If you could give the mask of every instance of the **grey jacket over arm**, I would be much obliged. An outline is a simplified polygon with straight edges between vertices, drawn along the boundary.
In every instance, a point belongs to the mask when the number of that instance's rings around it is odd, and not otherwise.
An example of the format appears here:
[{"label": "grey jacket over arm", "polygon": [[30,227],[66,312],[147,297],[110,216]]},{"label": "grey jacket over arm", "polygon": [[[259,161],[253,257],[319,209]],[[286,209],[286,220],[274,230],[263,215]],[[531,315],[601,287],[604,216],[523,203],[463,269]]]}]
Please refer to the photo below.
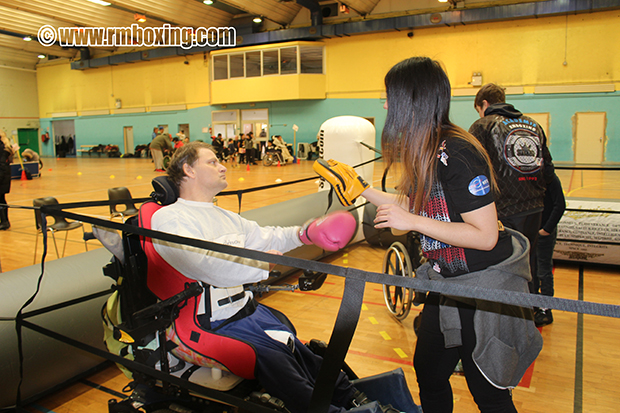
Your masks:
[{"label": "grey jacket over arm", "polygon": [[[464,302],[475,306],[474,325],[476,344],[472,357],[481,372],[490,383],[500,389],[516,387],[530,365],[534,362],[542,348],[543,343],[542,336],[534,324],[532,309],[478,299],[442,296],[440,307],[440,321],[446,348],[461,346],[461,326],[459,312],[453,300]],[[468,286],[528,293],[528,282],[531,278],[529,266],[529,242],[521,233],[505,228],[510,232],[513,245],[513,254],[505,260],[484,270],[447,278],[434,271],[428,263],[418,268],[415,276],[422,279],[439,280]]]}]

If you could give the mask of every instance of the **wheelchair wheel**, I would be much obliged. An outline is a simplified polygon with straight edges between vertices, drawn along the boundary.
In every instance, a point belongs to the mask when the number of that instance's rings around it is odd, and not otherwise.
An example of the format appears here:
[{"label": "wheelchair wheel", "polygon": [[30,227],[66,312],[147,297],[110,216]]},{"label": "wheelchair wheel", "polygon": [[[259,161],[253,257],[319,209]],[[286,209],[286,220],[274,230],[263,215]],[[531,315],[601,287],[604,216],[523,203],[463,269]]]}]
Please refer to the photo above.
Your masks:
[{"label": "wheelchair wheel", "polygon": [[165,155],[163,159],[163,166],[164,170],[167,170],[171,160],[171,157],[169,155]]},{"label": "wheelchair wheel", "polygon": [[266,153],[262,161],[264,166],[268,166],[272,165],[273,161],[274,161],[273,156],[274,155],[270,153]]},{"label": "wheelchair wheel", "polygon": [[[413,277],[413,270],[410,258],[406,248],[401,242],[394,242],[388,249],[385,254],[383,262],[383,273],[407,277]],[[404,320],[409,313],[414,296],[414,289],[385,285],[383,287],[384,299],[389,312],[398,320]]]}]

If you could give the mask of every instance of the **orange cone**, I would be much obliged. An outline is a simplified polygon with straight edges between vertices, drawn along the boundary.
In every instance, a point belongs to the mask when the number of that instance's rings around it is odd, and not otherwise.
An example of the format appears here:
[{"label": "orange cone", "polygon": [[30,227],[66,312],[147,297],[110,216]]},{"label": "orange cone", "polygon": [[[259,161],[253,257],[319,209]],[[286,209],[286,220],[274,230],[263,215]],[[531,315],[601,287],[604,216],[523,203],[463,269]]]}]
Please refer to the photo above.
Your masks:
[{"label": "orange cone", "polygon": [[280,161],[278,160],[277,168],[278,167],[282,166],[280,165]]},{"label": "orange cone", "polygon": [[22,168],[21,180],[27,180],[26,171],[23,169]]},{"label": "orange cone", "polygon": [[248,162],[246,169],[246,171],[248,171],[249,173],[250,169],[250,165]]}]

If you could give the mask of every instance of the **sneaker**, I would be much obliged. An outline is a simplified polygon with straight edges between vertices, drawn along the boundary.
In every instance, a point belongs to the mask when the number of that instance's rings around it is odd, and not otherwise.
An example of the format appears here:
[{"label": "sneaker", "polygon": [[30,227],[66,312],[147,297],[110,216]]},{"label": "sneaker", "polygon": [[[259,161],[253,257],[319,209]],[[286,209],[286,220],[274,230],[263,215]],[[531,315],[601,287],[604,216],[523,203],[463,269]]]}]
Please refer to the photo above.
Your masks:
[{"label": "sneaker", "polygon": [[543,310],[545,309],[538,309],[534,315],[534,319],[536,327],[540,327],[551,324],[553,323],[553,319],[551,310],[549,309]]}]

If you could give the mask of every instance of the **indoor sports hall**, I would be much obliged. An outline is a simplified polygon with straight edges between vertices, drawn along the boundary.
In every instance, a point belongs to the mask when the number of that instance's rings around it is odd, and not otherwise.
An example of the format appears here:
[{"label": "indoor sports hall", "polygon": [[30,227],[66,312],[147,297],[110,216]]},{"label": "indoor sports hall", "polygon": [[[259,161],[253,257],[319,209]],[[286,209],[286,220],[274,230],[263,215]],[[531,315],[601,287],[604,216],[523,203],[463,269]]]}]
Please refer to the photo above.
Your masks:
[{"label": "indoor sports hall", "polygon": [[[0,1],[0,129],[23,151],[29,148],[39,155],[41,163],[14,155],[10,191],[6,195],[10,228],[0,231],[0,284],[2,291],[0,370],[10,380],[0,391],[1,411],[15,409],[20,363],[16,348],[15,312],[36,291],[45,247],[33,201],[51,196],[61,204],[109,201],[111,189],[126,188],[131,199],[143,200],[153,193],[152,179],[166,174],[156,169],[148,147],[155,134],[210,143],[219,133],[225,142],[253,132],[254,159],[223,156],[229,194],[216,197],[217,206],[242,214],[259,209],[277,217],[279,204],[318,193],[321,182],[312,164],[324,155],[321,131],[326,120],[350,115],[367,120],[374,128],[374,145],[364,146],[364,157],[376,158],[366,179],[374,188],[395,188],[399,171],[385,171],[381,153],[381,134],[386,121],[384,76],[396,63],[413,56],[428,56],[442,64],[452,87],[450,119],[466,131],[478,118],[473,99],[482,85],[493,82],[505,88],[506,101],[541,125],[568,204],[560,225],[554,260],[555,298],[609,305],[609,314],[617,314],[620,303],[620,215],[620,56],[616,46],[620,29],[620,1],[436,1],[355,0],[337,1],[220,0],[210,3],[193,0],[133,1],[52,0],[48,1]],[[619,316],[593,315],[601,306],[589,312],[553,310],[554,322],[539,328],[544,347],[512,393],[516,410],[526,413],[615,413],[620,396]],[[20,407],[30,412],[107,412],[110,399],[125,399],[129,380],[113,363],[73,349],[80,366],[64,355],[56,361],[67,366],[67,374],[45,380],[37,372],[47,361],[25,352]],[[388,309],[382,284],[366,283],[358,322],[344,361],[361,377],[401,368],[415,404],[421,404],[412,358],[418,340],[412,323],[424,306],[411,306],[408,316],[395,317]],[[294,324],[301,341],[330,339],[343,297],[346,277],[329,274],[320,289],[313,291],[273,291],[256,296],[258,301],[284,312]],[[51,267],[105,248],[90,236],[92,225],[86,222],[47,235],[45,263]],[[320,262],[372,272],[383,272],[390,239],[368,242],[363,236],[345,248],[320,258]],[[78,33],[102,26],[109,33],[133,27],[131,46],[101,42],[88,46],[60,46],[67,27]],[[48,276],[31,309],[55,305],[57,293],[69,300],[80,295],[79,285],[64,284]],[[479,412],[462,374],[451,375],[455,413]],[[69,211],[122,225],[127,218],[104,205],[80,206]],[[161,27],[194,28],[176,46],[167,35],[156,36],[163,44],[140,43]],[[201,28],[225,28],[231,45],[196,44]],[[276,134],[287,143],[294,162],[278,158],[264,163]],[[82,316],[65,307],[66,331],[80,333]],[[27,350],[47,345],[39,333],[22,328]],[[101,266],[95,259],[90,269],[79,278],[105,280]],[[302,271],[293,271],[275,284],[296,284]],[[46,46],[42,26],[52,30],[57,38]],[[360,234],[372,223],[360,217]],[[103,348],[103,325],[100,337],[89,337]],[[13,292],[17,273],[23,280]],[[47,314],[34,317],[44,325]],[[77,271],[67,263],[67,273]]]}]

